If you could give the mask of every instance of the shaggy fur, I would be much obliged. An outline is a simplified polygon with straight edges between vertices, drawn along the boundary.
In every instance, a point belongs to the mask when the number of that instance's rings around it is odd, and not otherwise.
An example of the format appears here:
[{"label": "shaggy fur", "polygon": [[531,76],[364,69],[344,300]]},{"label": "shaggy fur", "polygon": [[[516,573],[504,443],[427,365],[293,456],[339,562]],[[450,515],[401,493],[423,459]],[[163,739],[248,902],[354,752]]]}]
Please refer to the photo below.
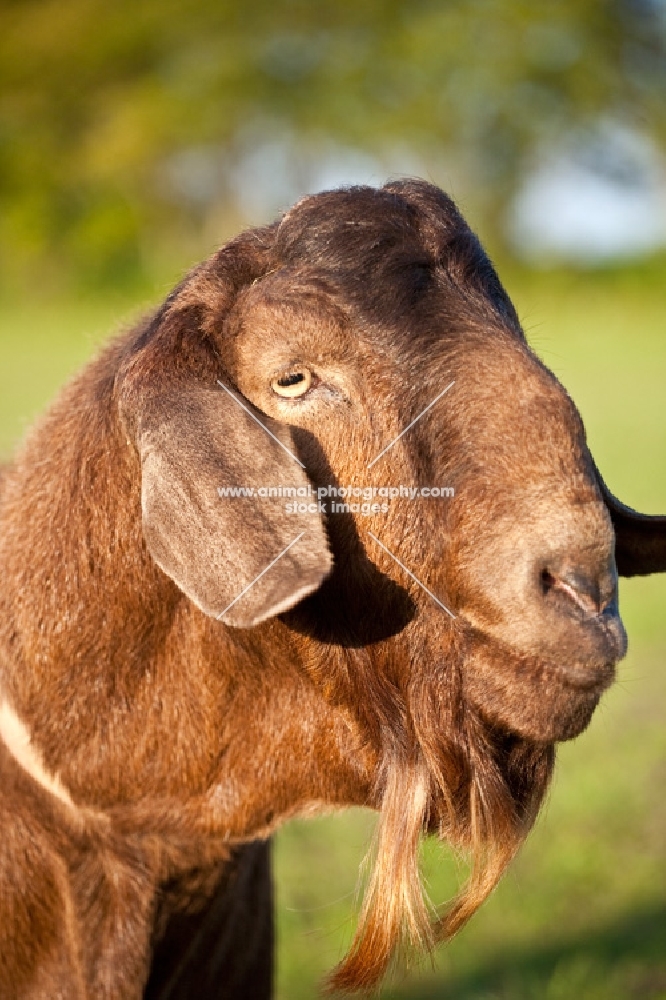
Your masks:
[{"label": "shaggy fur", "polygon": [[[267,838],[287,818],[333,807],[368,804],[380,810],[375,862],[354,942],[331,983],[349,990],[376,985],[400,944],[427,947],[461,927],[496,884],[530,828],[548,785],[556,743],[584,729],[627,644],[618,613],[614,533],[620,573],[666,570],[666,518],[645,518],[619,504],[602,484],[589,454],[580,417],[564,389],[529,350],[510,302],[484,252],[448,197],[428,184],[407,180],[376,189],[353,188],[304,199],[276,225],[242,234],[191,273],[152,317],[110,345],[71,382],[33,431],[4,477],[0,505],[0,681],[6,721],[0,746],[0,996],[17,998],[268,997],[271,989],[271,901]],[[221,498],[217,487],[309,485],[452,485],[455,499],[392,500],[388,513],[287,513],[284,499]],[[471,853],[472,876],[447,914],[432,915],[422,897],[417,865],[418,841],[426,830]],[[276,377],[307,367],[313,384],[302,398],[284,399],[270,388]]]}]

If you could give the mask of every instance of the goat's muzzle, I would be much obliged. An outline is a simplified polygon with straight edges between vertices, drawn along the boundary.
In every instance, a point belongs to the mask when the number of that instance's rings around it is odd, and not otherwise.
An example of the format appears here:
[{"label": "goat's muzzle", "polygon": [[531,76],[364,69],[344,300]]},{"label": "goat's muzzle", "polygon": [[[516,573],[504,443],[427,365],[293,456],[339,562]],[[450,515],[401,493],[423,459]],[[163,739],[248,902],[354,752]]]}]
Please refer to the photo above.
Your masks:
[{"label": "goat's muzzle", "polygon": [[[618,610],[617,571],[613,554],[612,536],[601,509],[589,505],[585,521],[570,517],[565,537],[536,539],[514,534],[504,560],[511,568],[508,580],[496,580],[491,616],[472,612],[465,615],[471,627],[471,654],[465,666],[465,681],[468,698],[493,724],[538,741],[548,742],[572,738],[586,727],[599,699],[615,678],[615,665],[626,653],[626,636]],[[576,531],[580,524],[586,531]]]},{"label": "goat's muzzle", "polygon": [[626,652],[626,636],[618,611],[618,576],[614,558],[609,552],[603,559],[591,561],[562,556],[552,557],[546,563],[537,567],[539,596],[548,611],[567,632],[562,648],[563,655],[558,664],[570,684],[584,688],[599,688],[602,692],[614,678],[614,666]]}]

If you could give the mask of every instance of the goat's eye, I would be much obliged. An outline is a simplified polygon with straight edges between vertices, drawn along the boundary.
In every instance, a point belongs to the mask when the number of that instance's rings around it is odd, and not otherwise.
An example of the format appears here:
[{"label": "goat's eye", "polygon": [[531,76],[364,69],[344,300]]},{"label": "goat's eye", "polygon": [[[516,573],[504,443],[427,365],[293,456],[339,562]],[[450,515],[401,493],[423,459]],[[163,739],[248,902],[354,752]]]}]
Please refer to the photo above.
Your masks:
[{"label": "goat's eye", "polygon": [[302,368],[298,368],[288,371],[276,378],[271,383],[271,388],[278,395],[287,398],[292,398],[301,396],[305,394],[311,386],[313,379],[312,374],[308,369]]}]

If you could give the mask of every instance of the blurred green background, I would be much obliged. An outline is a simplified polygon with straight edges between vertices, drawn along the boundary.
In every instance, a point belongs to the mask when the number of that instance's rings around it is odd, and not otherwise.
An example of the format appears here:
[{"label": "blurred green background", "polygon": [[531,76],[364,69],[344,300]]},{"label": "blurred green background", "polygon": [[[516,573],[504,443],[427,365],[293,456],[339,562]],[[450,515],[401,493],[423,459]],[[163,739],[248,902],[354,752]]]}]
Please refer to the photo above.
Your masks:
[{"label": "blurred green background", "polygon": [[[460,2],[311,0],[307,3],[158,0],[0,0],[0,458],[8,457],[32,419],[101,341],[161,298],[189,266],[246,224],[264,222],[303,193],[331,185],[417,172],[449,189],[492,251],[536,350],[568,388],[583,414],[594,455],[611,488],[630,505],[652,512],[666,511],[666,167],[666,4],[661,0]],[[398,972],[382,992],[386,997],[527,1000],[650,1000],[666,996],[666,577],[622,582],[621,602],[631,650],[586,734],[561,748],[554,787],[534,833],[498,891],[456,940],[407,973]],[[373,816],[359,812],[288,825],[277,838],[278,996],[285,1000],[311,997],[352,936],[359,864],[372,834]],[[465,867],[429,843],[422,858],[433,900],[450,899]]]}]

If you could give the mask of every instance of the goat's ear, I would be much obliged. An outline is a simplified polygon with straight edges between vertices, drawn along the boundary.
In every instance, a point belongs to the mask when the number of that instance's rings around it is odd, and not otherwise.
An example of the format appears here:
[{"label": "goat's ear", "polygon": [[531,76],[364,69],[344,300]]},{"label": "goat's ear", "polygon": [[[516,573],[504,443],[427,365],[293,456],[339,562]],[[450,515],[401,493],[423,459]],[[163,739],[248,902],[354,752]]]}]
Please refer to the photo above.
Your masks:
[{"label": "goat's ear", "polygon": [[[249,627],[289,609],[317,588],[330,571],[332,563],[322,520],[314,513],[293,513],[297,501],[290,501],[284,494],[308,493],[309,480],[297,457],[290,430],[254,410],[248,401],[220,385],[205,387],[190,383],[164,390],[143,414],[136,430],[142,469],[141,503],[144,541],[157,564],[202,611],[232,626]],[[262,497],[256,493],[263,487],[280,487],[281,497]],[[246,495],[229,495],[232,490]]]},{"label": "goat's ear", "polygon": [[[233,626],[249,627],[287,610],[316,589],[331,570],[332,563],[322,520],[317,514],[294,512],[297,502],[288,498],[308,494],[309,480],[297,456],[290,430],[255,410],[248,401],[214,379],[169,379],[162,366],[146,391],[146,378],[128,379],[121,391],[121,413],[127,426],[133,427],[141,464],[141,501],[143,537],[155,562],[203,612]],[[279,487],[279,497],[262,497],[257,491],[264,487]],[[159,375],[165,375],[165,384],[154,385]]]},{"label": "goat's ear", "polygon": [[616,561],[619,575],[628,577],[666,571],[666,517],[646,515],[640,513],[625,505],[612,494],[595,466],[595,470],[604,500],[609,510],[616,537]]},{"label": "goat's ear", "polygon": [[[140,458],[142,525],[146,546],[156,563],[203,612],[233,626],[250,627],[289,609],[318,587],[333,566],[323,523],[318,513],[296,513],[294,496],[308,492],[309,480],[296,454],[290,429],[263,415],[226,383],[222,359],[229,347],[223,336],[225,319],[240,290],[267,273],[275,226],[242,234],[191,273],[136,335],[121,364],[115,380],[119,412],[127,438],[134,437]],[[291,496],[261,497],[255,491],[269,487],[287,487]],[[313,496],[307,495],[307,506],[312,508]]]}]

